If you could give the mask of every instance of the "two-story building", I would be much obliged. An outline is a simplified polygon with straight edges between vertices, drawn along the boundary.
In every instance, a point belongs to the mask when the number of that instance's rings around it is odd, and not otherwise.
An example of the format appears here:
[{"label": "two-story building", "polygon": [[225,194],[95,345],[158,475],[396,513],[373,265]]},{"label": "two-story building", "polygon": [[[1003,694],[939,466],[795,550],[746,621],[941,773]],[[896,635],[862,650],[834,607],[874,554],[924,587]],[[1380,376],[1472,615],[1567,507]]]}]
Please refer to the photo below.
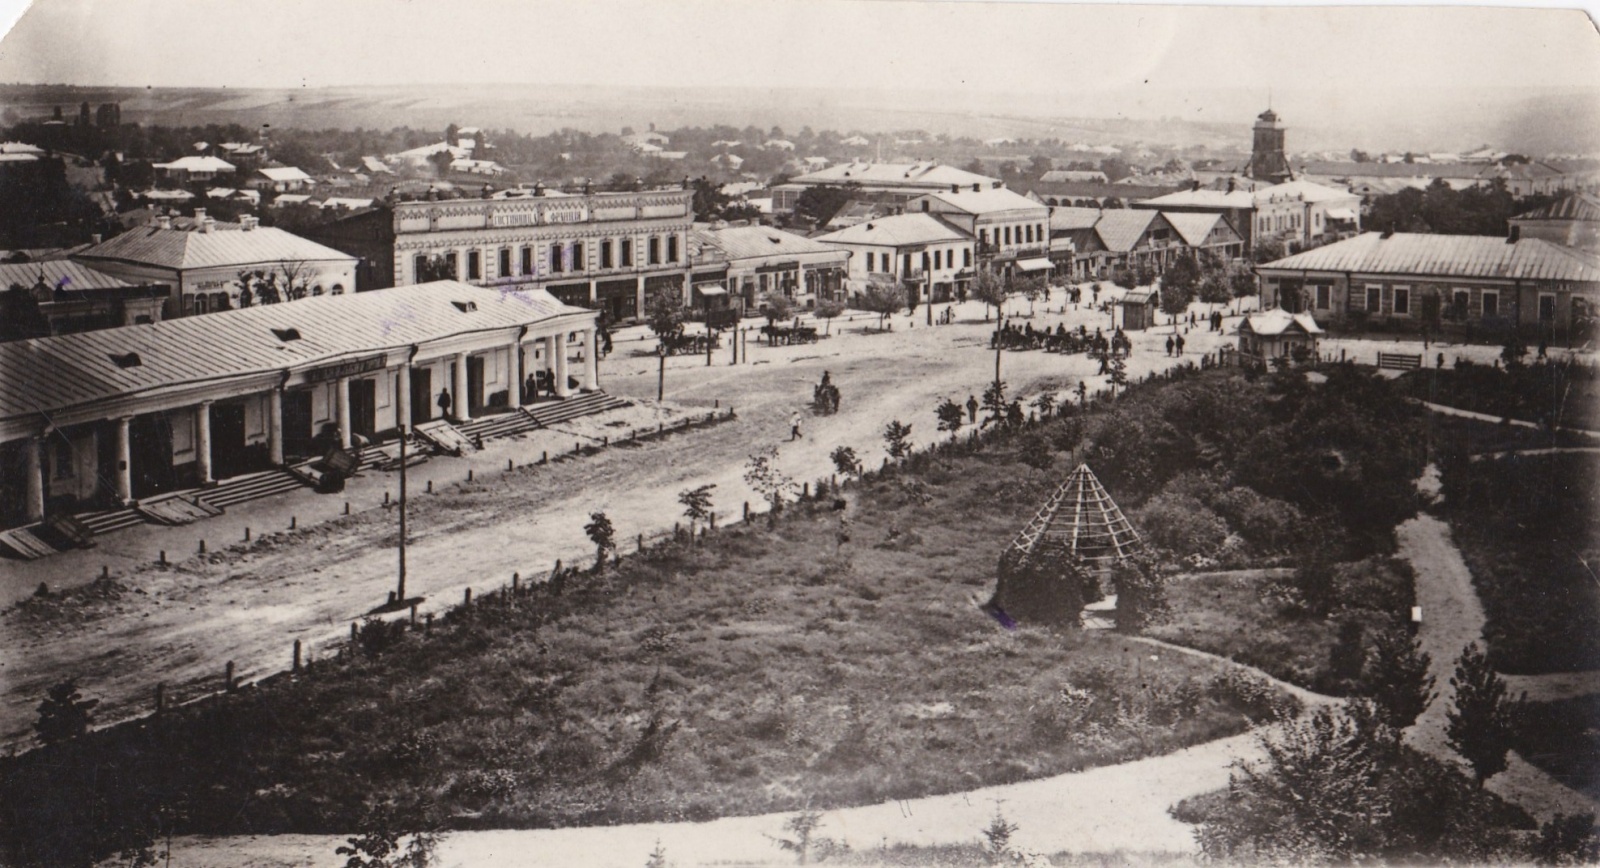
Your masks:
[{"label": "two-story building", "polygon": [[1049,208],[1006,188],[974,189],[953,188],[919,197],[910,204],[909,210],[936,215],[976,239],[975,253],[980,267],[991,269],[1008,279],[1015,273],[1048,273],[1054,267],[1050,257]]},{"label": "two-story building", "polygon": [[1531,238],[1371,232],[1258,266],[1262,308],[1278,306],[1292,313],[1309,312],[1330,323],[1381,321],[1431,330],[1450,324],[1499,332],[1510,326],[1559,339],[1580,333],[1592,323],[1600,296],[1600,258],[1582,251]]},{"label": "two-story building", "polygon": [[823,186],[851,186],[866,194],[875,194],[871,198],[892,203],[897,208],[904,209],[911,200],[928,193],[955,188],[977,191],[1004,187],[1004,181],[933,162],[893,163],[850,161],[796,176],[787,183],[773,188],[773,211],[780,214],[793,214],[799,195],[808,188]]},{"label": "two-story building", "polygon": [[943,303],[967,291],[976,266],[975,242],[971,235],[931,213],[913,212],[868,221],[817,237],[815,241],[849,251],[849,275],[854,292],[859,292],[869,281],[891,277],[918,294],[919,301]]},{"label": "two-story building", "polygon": [[159,321],[171,287],[161,284],[134,285],[67,259],[51,259],[43,261],[0,265],[0,341],[74,333]]},{"label": "two-story building", "polygon": [[454,279],[485,286],[547,290],[565,303],[602,310],[610,324],[640,318],[648,294],[673,291],[688,305],[691,268],[686,244],[693,220],[692,191],[680,189],[574,195],[551,194],[538,187],[532,194],[497,198],[391,202],[320,228],[316,238],[362,258],[372,287],[401,286],[437,279]]},{"label": "two-story building", "polygon": [[159,216],[153,225],[137,227],[73,254],[73,261],[133,284],[165,284],[172,288],[161,317],[165,319],[321,295],[339,295],[356,290],[356,257],[277,228],[259,226],[255,217],[243,216],[238,223],[219,223],[198,209],[188,228],[177,228],[169,216]]}]

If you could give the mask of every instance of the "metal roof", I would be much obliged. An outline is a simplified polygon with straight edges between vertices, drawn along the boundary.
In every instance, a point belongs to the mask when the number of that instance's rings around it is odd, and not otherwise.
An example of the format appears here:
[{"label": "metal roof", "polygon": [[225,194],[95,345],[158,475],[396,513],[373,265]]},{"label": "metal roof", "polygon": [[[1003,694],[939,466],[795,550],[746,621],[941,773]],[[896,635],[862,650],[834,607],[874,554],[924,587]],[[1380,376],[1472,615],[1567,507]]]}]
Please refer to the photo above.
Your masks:
[{"label": "metal roof", "polygon": [[1091,228],[1097,223],[1103,213],[1101,209],[1063,206],[1051,207],[1049,225],[1052,232],[1059,231],[1071,231]]},{"label": "metal roof", "polygon": [[147,226],[130,230],[83,251],[76,256],[91,263],[98,260],[113,260],[154,266],[172,270],[194,269],[221,266],[240,266],[271,262],[316,261],[341,260],[355,262],[355,257],[273,227],[255,227],[245,232],[236,226],[230,227],[233,231],[216,230],[209,232]]},{"label": "metal roof", "polygon": [[259,174],[275,182],[310,181],[311,177],[297,167],[265,167],[258,170]]},{"label": "metal roof", "polygon": [[1140,201],[1141,208],[1186,207],[1200,207],[1226,209],[1254,209],[1256,202],[1256,194],[1241,190],[1230,192],[1214,190],[1186,190]]},{"label": "metal roof", "polygon": [[816,237],[817,242],[838,244],[890,246],[970,241],[970,236],[930,214],[918,212],[888,217],[854,225],[841,230]]},{"label": "metal roof", "polygon": [[[1196,246],[1203,244],[1219,222],[1224,221],[1223,215],[1215,212],[1196,213],[1176,212],[1159,212],[1173,227],[1187,245]],[[1236,233],[1232,233],[1235,240],[1240,240]],[[1228,225],[1231,233],[1231,224]]]},{"label": "metal roof", "polygon": [[1307,334],[1322,334],[1323,330],[1308,313],[1291,314],[1281,309],[1276,308],[1249,314],[1241,325],[1241,331],[1247,327],[1254,335],[1271,336],[1283,334],[1292,327],[1297,326]]},{"label": "metal roof", "polygon": [[936,199],[967,213],[977,215],[1023,210],[1036,212],[1045,209],[1043,205],[1009,189],[999,188],[974,190],[966,189],[957,192],[944,191],[930,192],[925,198]]},{"label": "metal roof", "polygon": [[780,256],[787,257],[810,254],[837,254],[842,261],[847,253],[827,244],[792,233],[765,226],[746,226],[714,229],[696,227],[693,232],[705,244],[710,244],[723,252],[732,261]]},{"label": "metal roof", "polygon": [[158,169],[177,170],[193,172],[201,172],[234,171],[236,166],[217,157],[192,155],[183,157],[168,163],[156,163],[152,166]]},{"label": "metal roof", "polygon": [[[590,311],[562,304],[546,291],[480,288],[452,280],[339,296],[326,296],[98,331],[0,343],[0,419],[21,418],[71,408],[114,397],[173,387],[304,367],[351,356],[398,349],[463,334],[526,325],[569,314],[594,316]],[[136,353],[141,364],[123,368],[112,357]],[[300,339],[283,341],[272,329],[295,329]]]},{"label": "metal roof", "polygon": [[1125,209],[1108,209],[1102,213],[1101,218],[1095,226],[1095,230],[1108,250],[1115,252],[1126,252],[1132,250],[1149,229],[1152,222],[1159,219],[1163,219],[1160,212],[1151,210]]},{"label": "metal roof", "polygon": [[1600,282],[1600,259],[1538,239],[1525,238],[1515,242],[1496,236],[1448,235],[1396,233],[1386,237],[1373,231],[1358,236],[1258,266],[1258,270],[1314,271],[1578,282]]},{"label": "metal roof", "polygon": [[1600,196],[1585,192],[1580,192],[1545,206],[1516,216],[1515,220],[1573,220],[1591,222],[1600,222]]},{"label": "metal roof", "polygon": [[128,287],[132,284],[69,260],[47,260],[13,264],[0,264],[0,290],[16,286],[30,288],[42,281],[53,289],[72,290],[105,289]]},{"label": "metal roof", "polygon": [[833,166],[793,178],[792,183],[809,184],[833,184],[856,183],[868,185],[915,186],[941,186],[958,185],[969,189],[975,183],[987,188],[997,183],[999,179],[936,163],[889,163],[851,162]]}]

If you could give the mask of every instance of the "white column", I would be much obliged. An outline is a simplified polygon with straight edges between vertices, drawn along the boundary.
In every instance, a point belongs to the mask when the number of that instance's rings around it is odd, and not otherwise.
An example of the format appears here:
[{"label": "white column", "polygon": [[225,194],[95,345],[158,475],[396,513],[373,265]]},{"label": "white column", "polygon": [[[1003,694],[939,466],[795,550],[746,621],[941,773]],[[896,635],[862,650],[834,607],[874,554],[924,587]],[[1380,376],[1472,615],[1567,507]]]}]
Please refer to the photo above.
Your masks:
[{"label": "white column", "polygon": [[454,393],[454,400],[452,405],[456,420],[465,421],[470,418],[470,407],[468,399],[468,354],[460,351],[455,358]]},{"label": "white column", "polygon": [[560,332],[554,338],[553,372],[555,380],[555,392],[557,397],[564,398],[569,396],[567,363],[568,343],[568,336],[566,332]]},{"label": "white column", "polygon": [[213,471],[210,416],[211,401],[202,401],[195,407],[194,418],[198,481],[201,486],[213,483]]},{"label": "white column", "polygon": [[283,391],[281,387],[275,387],[268,394],[268,438],[269,462],[274,465],[284,465],[283,424],[282,416],[283,396]]},{"label": "white column", "polygon": [[641,273],[636,279],[637,283],[636,294],[636,315],[642,318],[645,314],[646,309],[645,286],[645,277]]},{"label": "white column", "polygon": [[336,390],[337,425],[338,425],[341,448],[348,449],[351,445],[351,416],[349,382],[349,377],[341,377],[337,379]]},{"label": "white column", "polygon": [[398,370],[396,405],[396,427],[402,430],[408,430],[412,423],[410,361],[402,363]]},{"label": "white column", "polygon": [[42,520],[45,514],[45,483],[43,475],[44,469],[41,455],[42,441],[41,436],[33,435],[23,441],[26,481],[26,518],[30,523]]},{"label": "white column", "polygon": [[116,424],[117,468],[116,487],[118,500],[125,505],[132,503],[131,478],[130,417],[120,417]]},{"label": "white column", "polygon": [[526,375],[522,355],[522,346],[520,340],[514,340],[509,347],[509,370],[511,385],[509,392],[510,406],[514,409],[523,406],[523,386]]},{"label": "white column", "polygon": [[597,328],[591,327],[584,334],[584,363],[583,386],[584,391],[595,391],[598,387],[597,365],[598,351]]}]

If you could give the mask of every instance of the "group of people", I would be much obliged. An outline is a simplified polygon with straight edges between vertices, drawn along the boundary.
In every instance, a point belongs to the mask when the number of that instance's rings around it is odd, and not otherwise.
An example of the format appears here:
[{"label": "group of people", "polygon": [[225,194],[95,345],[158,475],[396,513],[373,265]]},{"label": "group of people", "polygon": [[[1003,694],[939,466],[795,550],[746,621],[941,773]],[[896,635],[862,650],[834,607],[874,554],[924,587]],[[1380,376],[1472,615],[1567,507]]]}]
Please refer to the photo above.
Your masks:
[{"label": "group of people", "polygon": [[1181,334],[1172,334],[1167,337],[1166,342],[1166,355],[1170,357],[1175,356],[1180,356],[1184,353],[1185,340]]},{"label": "group of people", "polygon": [[[525,403],[534,401],[542,395],[556,397],[556,385],[553,373],[547,370],[540,369],[528,374],[523,386],[523,399]],[[569,386],[573,379],[569,376]]]},{"label": "group of people", "polygon": [[839,407],[840,393],[836,385],[831,382],[831,373],[825,370],[818,385],[814,387],[813,396],[813,407],[816,413],[829,414],[836,413]]}]

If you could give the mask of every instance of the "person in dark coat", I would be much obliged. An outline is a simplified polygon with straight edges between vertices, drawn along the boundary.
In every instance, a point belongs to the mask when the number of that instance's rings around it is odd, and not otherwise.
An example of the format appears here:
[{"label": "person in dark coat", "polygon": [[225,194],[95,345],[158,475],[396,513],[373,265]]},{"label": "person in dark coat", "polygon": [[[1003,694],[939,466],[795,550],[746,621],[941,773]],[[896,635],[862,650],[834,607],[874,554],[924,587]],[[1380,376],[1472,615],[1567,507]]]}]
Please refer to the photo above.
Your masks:
[{"label": "person in dark coat", "polygon": [[966,404],[969,416],[969,424],[975,424],[976,420],[976,413],[980,405],[974,395],[969,394]]},{"label": "person in dark coat", "polygon": [[451,395],[449,390],[446,388],[441,390],[440,394],[437,400],[437,404],[440,409],[442,417],[450,418],[453,404]]}]

